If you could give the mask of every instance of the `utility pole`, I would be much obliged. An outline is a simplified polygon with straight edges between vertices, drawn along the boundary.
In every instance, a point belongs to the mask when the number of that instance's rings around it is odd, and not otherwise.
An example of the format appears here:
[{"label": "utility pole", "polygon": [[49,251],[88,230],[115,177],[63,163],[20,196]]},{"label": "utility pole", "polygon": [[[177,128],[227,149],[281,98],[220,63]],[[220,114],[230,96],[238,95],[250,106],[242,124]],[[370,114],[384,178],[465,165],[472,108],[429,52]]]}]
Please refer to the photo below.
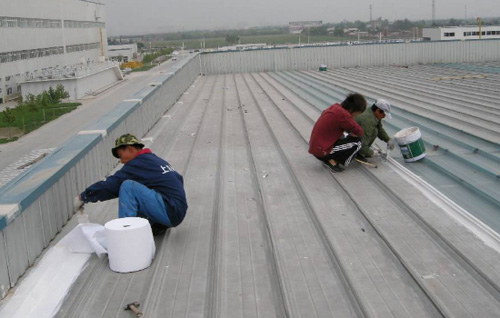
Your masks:
[{"label": "utility pole", "polygon": [[369,7],[370,17],[370,24],[373,31],[374,29],[373,23],[372,12],[372,6],[370,3]]},{"label": "utility pole", "polygon": [[480,17],[477,18],[477,19],[479,30],[478,35],[479,33],[479,39],[483,38],[482,37],[482,21]]},{"label": "utility pole", "polygon": [[435,21],[435,0],[432,0],[432,20],[434,24]]}]

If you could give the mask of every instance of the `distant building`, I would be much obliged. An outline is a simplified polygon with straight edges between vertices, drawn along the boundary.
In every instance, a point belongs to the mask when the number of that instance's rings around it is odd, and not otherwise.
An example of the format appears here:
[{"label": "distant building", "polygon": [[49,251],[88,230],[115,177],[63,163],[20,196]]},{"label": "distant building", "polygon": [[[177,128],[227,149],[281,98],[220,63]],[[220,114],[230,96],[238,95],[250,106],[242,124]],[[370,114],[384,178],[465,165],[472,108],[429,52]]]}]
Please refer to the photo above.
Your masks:
[{"label": "distant building", "polygon": [[359,31],[359,29],[357,28],[348,28],[344,29],[344,34],[347,35],[357,35]]},{"label": "distant building", "polygon": [[112,45],[108,45],[108,56],[109,60],[119,62],[128,62],[133,60],[135,56],[137,56],[138,51],[136,42],[132,44]]},{"label": "distant building", "polygon": [[[425,28],[422,29],[422,36],[425,42],[426,41],[453,40],[466,40],[479,39],[479,26],[451,26],[449,27]],[[481,39],[500,39],[500,26],[481,26]]]},{"label": "distant building", "polygon": [[304,29],[308,29],[317,27],[321,27],[323,25],[322,21],[299,21],[295,22],[289,22],[289,32],[293,34],[298,34],[302,33]]},{"label": "distant building", "polygon": [[368,26],[369,29],[374,30],[380,29],[382,26],[382,18],[377,18],[379,19],[370,21],[370,22]]},{"label": "distant building", "polygon": [[[28,81],[33,82],[39,80],[49,81],[57,77],[69,77],[75,74],[76,64],[88,69],[104,61],[107,50],[107,35],[105,21],[105,6],[98,0],[89,1],[81,0],[46,0],[42,1],[24,0],[7,1],[3,6],[0,15],[0,103],[26,95],[22,90],[21,83]],[[77,74],[83,74],[80,69]]]}]

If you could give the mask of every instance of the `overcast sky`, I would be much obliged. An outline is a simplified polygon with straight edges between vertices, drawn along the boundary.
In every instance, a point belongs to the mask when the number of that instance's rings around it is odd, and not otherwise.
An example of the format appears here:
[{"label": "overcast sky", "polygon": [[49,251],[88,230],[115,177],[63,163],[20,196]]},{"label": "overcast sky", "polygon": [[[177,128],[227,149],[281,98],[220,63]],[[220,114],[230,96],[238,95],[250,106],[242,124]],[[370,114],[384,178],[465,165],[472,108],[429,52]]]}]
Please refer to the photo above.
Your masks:
[{"label": "overcast sky", "polygon": [[[372,15],[374,19],[380,17],[391,21],[399,19],[419,20],[432,18],[432,0],[308,0],[158,0],[101,0],[106,6],[108,35],[130,35],[188,30],[242,28],[255,26],[286,25],[290,21],[298,21],[321,20],[325,23],[336,23],[345,20],[353,21],[357,20],[368,21],[370,17],[370,10],[368,6],[372,5]],[[500,0],[469,0],[465,1],[447,0],[435,0],[436,14],[436,19],[464,18],[467,12],[467,18],[500,16]]]}]

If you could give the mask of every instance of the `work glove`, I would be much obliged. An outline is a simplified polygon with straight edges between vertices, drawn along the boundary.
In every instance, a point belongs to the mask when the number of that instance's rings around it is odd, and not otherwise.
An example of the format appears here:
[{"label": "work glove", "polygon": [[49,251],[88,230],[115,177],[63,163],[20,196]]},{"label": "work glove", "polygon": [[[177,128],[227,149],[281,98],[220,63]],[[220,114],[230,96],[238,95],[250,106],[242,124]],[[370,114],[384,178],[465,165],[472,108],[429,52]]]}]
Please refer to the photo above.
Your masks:
[{"label": "work glove", "polygon": [[81,195],[77,195],[74,199],[74,209],[75,211],[79,210],[83,207],[84,203],[81,199],[80,196]]},{"label": "work glove", "polygon": [[377,149],[372,149],[373,153],[370,157],[373,158],[378,158],[381,154],[379,150]]},{"label": "work glove", "polygon": [[394,141],[391,139],[390,138],[387,142],[387,149],[392,151],[395,147]]}]

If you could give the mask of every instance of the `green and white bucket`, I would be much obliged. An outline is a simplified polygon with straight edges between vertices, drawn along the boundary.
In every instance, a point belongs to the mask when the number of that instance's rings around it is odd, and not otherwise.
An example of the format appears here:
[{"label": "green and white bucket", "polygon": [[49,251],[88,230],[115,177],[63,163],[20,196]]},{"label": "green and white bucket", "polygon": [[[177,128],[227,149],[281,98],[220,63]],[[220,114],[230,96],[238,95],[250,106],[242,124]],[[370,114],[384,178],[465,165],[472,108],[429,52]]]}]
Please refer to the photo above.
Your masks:
[{"label": "green and white bucket", "polygon": [[418,127],[412,127],[401,130],[394,135],[394,138],[398,144],[402,154],[405,162],[414,162],[419,160],[425,157],[425,146],[421,137],[420,131]]},{"label": "green and white bucket", "polygon": [[325,64],[321,64],[319,68],[319,71],[327,71],[327,65]]}]

